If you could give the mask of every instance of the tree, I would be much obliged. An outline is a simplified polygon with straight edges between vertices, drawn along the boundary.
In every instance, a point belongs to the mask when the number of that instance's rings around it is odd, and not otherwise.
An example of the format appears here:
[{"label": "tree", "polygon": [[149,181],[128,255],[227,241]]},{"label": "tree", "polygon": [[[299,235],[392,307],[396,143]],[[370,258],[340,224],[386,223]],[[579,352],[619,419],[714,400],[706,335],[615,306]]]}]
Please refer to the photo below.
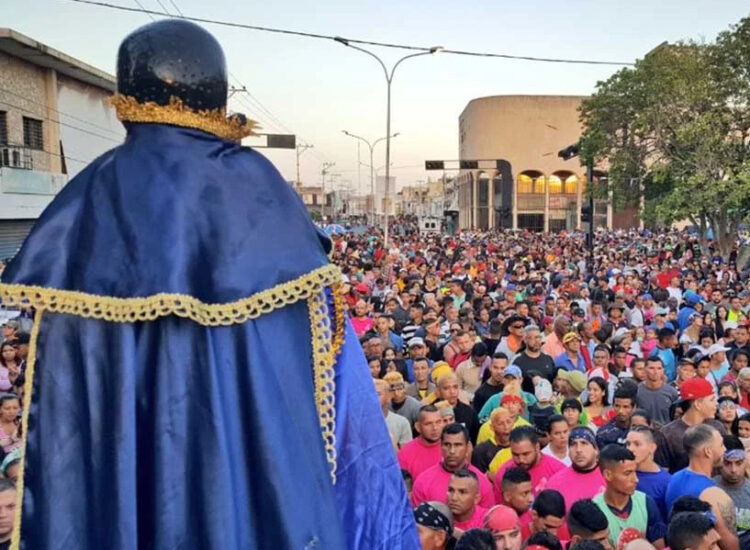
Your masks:
[{"label": "tree", "polygon": [[711,228],[718,248],[726,258],[734,245],[740,223],[748,219],[750,208],[750,17],[720,35],[714,43],[681,42],[674,45],[662,44],[630,68],[621,69],[606,81],[598,83],[595,94],[581,105],[581,114],[584,130],[581,142],[582,156],[608,168],[610,188],[619,204],[637,204],[644,193],[648,200],[643,220],[652,225],[667,225],[686,219],[705,230]]}]

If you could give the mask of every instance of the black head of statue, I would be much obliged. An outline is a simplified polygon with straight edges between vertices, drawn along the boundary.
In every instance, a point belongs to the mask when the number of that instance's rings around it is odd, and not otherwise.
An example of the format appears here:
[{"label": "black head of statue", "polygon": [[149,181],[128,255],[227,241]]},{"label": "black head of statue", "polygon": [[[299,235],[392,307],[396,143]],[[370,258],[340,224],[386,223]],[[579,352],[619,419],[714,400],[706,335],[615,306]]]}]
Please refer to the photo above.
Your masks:
[{"label": "black head of statue", "polygon": [[140,27],[125,38],[119,48],[117,64],[117,85],[119,94],[135,98],[139,103],[152,102],[161,105],[167,105],[172,97],[179,99],[186,106],[196,111],[226,108],[228,89],[226,63],[223,51],[217,40],[203,28],[191,22],[175,19],[159,21]]}]

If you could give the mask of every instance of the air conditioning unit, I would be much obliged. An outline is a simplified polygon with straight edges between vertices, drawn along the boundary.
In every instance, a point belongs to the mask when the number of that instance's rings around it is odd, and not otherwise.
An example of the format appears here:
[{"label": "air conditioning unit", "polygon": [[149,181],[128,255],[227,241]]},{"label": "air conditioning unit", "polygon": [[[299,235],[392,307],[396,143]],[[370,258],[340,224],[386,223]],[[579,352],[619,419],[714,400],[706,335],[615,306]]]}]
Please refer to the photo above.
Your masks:
[{"label": "air conditioning unit", "polygon": [[0,166],[22,169],[32,169],[32,159],[29,151],[20,147],[12,146],[0,146]]}]

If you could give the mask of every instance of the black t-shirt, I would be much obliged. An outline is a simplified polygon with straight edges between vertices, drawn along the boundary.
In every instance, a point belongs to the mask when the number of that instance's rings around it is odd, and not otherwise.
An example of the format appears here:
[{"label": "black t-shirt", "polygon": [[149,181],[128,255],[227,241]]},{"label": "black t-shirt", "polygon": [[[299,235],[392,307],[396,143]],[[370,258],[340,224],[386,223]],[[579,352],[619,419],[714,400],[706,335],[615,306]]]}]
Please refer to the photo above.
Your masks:
[{"label": "black t-shirt", "polygon": [[514,359],[513,364],[517,365],[521,370],[523,375],[522,390],[533,394],[534,388],[531,376],[531,372],[535,372],[548,380],[552,383],[556,369],[555,368],[553,359],[548,355],[541,353],[539,357],[533,358],[529,356],[525,353],[521,353]]},{"label": "black t-shirt", "polygon": [[456,422],[464,424],[468,430],[471,438],[472,443],[475,443],[477,438],[480,426],[476,412],[468,405],[460,401],[459,400],[453,408]]},{"label": "black t-shirt", "polygon": [[0,550],[9,550],[11,542],[9,539],[8,541],[2,542],[0,542]]},{"label": "black t-shirt", "polygon": [[491,463],[495,456],[495,455],[503,448],[489,440],[487,440],[477,445],[472,454],[471,463],[474,466],[485,474],[488,470]]},{"label": "black t-shirt", "polygon": [[489,398],[503,391],[503,384],[497,385],[491,385],[484,381],[477,390],[474,395],[474,398],[472,404],[473,408],[476,412],[478,414]]}]

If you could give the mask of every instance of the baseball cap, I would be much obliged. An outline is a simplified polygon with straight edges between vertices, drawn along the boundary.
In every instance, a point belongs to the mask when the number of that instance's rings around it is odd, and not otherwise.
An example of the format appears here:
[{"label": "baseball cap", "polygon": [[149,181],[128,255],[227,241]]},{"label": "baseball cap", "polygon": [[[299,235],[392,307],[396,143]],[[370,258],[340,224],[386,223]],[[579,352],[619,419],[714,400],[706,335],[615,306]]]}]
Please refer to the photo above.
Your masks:
[{"label": "baseball cap", "polygon": [[423,346],[425,345],[424,339],[420,337],[412,337],[408,342],[408,347]]},{"label": "baseball cap", "polygon": [[644,295],[643,293],[642,299],[647,300],[653,300],[653,296],[649,293],[645,293]]},{"label": "baseball cap", "polygon": [[562,339],[563,344],[566,344],[573,340],[580,340],[580,336],[575,332],[567,332],[563,337],[563,341]]},{"label": "baseball cap", "polygon": [[700,303],[702,300],[700,296],[693,292],[687,292],[684,296],[685,303],[691,306]]},{"label": "baseball cap", "polygon": [[504,505],[496,505],[487,512],[484,517],[484,527],[494,532],[506,531],[512,529],[520,527],[520,520],[514,509]]},{"label": "baseball cap", "polygon": [[501,400],[501,405],[504,405],[505,403],[514,402],[518,403],[522,405],[524,404],[523,398],[520,395],[511,393],[503,393]]},{"label": "baseball cap", "polygon": [[657,316],[668,315],[669,311],[669,309],[664,307],[657,307],[659,308],[655,308],[655,310],[654,315]]},{"label": "baseball cap", "polygon": [[714,393],[713,388],[708,381],[700,377],[696,377],[683,382],[680,386],[680,398],[683,400],[691,400],[703,398],[711,395]]},{"label": "baseball cap", "polygon": [[[587,383],[587,379],[586,375],[582,372],[578,371],[560,371],[557,376],[567,381],[576,392],[582,392],[586,387]],[[506,371],[507,374],[507,368]]]},{"label": "baseball cap", "polygon": [[522,374],[521,370],[518,366],[514,365],[509,365],[504,371],[504,377],[511,376],[517,379],[522,379]]},{"label": "baseball cap", "polygon": [[543,402],[547,402],[552,398],[553,392],[551,383],[545,379],[541,379],[535,387],[534,393],[537,400]]},{"label": "baseball cap", "polygon": [[30,334],[25,332],[21,332],[16,335],[16,339],[15,343],[18,344],[29,344],[30,342]]}]

